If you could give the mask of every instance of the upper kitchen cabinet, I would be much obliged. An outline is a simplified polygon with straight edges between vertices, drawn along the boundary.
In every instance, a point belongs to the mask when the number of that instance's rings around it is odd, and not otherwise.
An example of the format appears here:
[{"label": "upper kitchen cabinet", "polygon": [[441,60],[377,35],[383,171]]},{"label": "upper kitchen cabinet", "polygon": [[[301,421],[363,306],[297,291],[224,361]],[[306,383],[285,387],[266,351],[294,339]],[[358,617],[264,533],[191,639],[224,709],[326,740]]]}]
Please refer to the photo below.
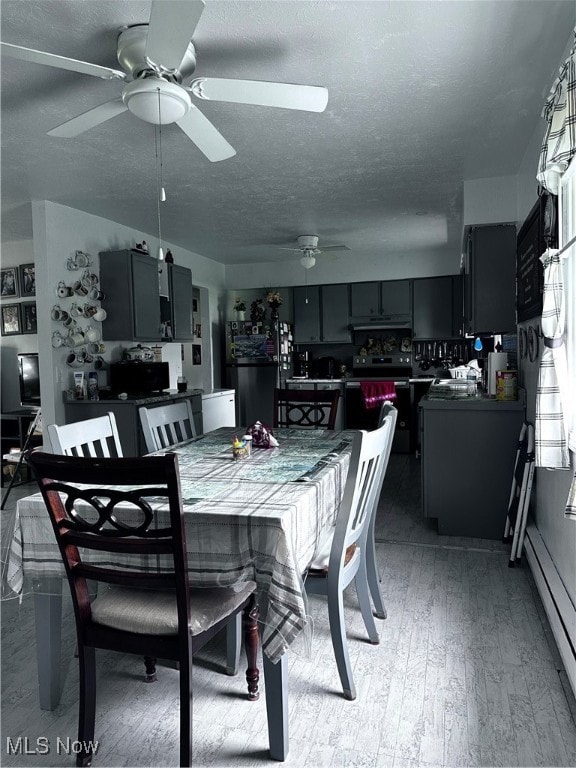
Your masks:
[{"label": "upper kitchen cabinet", "polygon": [[380,311],[384,320],[397,320],[403,322],[407,322],[411,320],[412,316],[412,281],[407,279],[405,280],[383,281],[380,285],[381,304]]},{"label": "upper kitchen cabinet", "polygon": [[194,338],[193,317],[193,297],[192,274],[190,269],[176,264],[165,264],[168,270],[169,306],[171,327],[174,341],[190,341]]},{"label": "upper kitchen cabinet", "polygon": [[467,236],[462,267],[464,283],[464,331],[469,334],[510,332],[516,328],[515,304],[516,300],[516,226],[509,224],[473,226]]},{"label": "upper kitchen cabinet", "polygon": [[351,285],[350,310],[351,317],[363,317],[378,316],[380,313],[380,282],[368,282],[366,283],[354,283]]},{"label": "upper kitchen cabinet", "polygon": [[321,305],[322,309],[321,316],[321,328],[322,340],[325,342],[336,342],[349,343],[351,339],[349,327],[349,289],[347,284],[335,284],[321,287]]},{"label": "upper kitchen cabinet", "polygon": [[320,324],[320,286],[310,286],[308,287],[295,287],[293,291],[294,335],[294,343],[313,343],[321,341]]},{"label": "upper kitchen cabinet", "polygon": [[351,284],[351,309],[350,314],[352,321],[365,319],[377,319],[392,323],[397,322],[401,327],[410,325],[412,314],[412,295],[411,280],[395,280],[380,282],[356,283]]},{"label": "upper kitchen cabinet", "polygon": [[460,335],[462,323],[462,303],[461,276],[445,276],[439,277],[417,279],[413,280],[413,338],[418,339],[451,339]]},{"label": "upper kitchen cabinet", "polygon": [[102,339],[107,340],[161,341],[160,324],[160,302],[157,259],[143,253],[132,250],[100,252],[100,279],[102,290],[106,297],[103,303],[108,315],[102,326]]}]

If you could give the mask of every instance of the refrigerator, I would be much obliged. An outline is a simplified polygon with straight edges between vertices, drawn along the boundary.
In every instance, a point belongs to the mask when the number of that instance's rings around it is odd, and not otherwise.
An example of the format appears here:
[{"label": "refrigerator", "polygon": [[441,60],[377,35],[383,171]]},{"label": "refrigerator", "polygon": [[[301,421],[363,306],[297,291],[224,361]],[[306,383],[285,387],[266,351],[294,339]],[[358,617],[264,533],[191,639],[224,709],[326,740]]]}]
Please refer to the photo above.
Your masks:
[{"label": "refrigerator", "polygon": [[292,374],[293,330],[292,325],[278,320],[268,322],[264,321],[254,324],[250,321],[234,321],[226,323],[226,385],[236,391],[236,422],[239,427],[246,427],[258,421],[272,427],[274,419],[273,409],[275,388],[284,386],[286,381]]}]

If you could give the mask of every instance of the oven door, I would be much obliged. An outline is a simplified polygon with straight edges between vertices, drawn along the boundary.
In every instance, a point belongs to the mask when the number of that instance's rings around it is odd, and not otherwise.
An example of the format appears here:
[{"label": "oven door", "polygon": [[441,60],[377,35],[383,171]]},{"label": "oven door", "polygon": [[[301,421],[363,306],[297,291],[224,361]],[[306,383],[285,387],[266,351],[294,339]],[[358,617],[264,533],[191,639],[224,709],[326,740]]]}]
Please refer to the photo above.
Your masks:
[{"label": "oven door", "polygon": [[[393,402],[398,411],[396,426],[392,447],[392,451],[398,453],[409,453],[411,449],[411,429],[412,407],[411,386],[409,382],[395,380],[396,398]],[[345,423],[347,429],[359,429],[372,430],[377,428],[380,408],[366,409],[363,404],[360,385],[360,381],[347,381],[345,385]],[[378,379],[370,379],[376,382]],[[379,379],[383,381],[387,379]]]}]

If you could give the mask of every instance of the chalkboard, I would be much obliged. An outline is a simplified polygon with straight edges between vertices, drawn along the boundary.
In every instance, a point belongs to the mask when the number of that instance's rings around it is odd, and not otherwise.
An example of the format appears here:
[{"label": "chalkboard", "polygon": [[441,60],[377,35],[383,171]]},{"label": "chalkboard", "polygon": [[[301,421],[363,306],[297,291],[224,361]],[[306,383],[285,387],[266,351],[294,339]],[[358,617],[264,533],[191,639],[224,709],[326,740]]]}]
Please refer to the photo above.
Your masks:
[{"label": "chalkboard", "polygon": [[542,308],[543,280],[543,267],[540,261],[540,257],[546,248],[541,232],[540,200],[538,200],[523,225],[518,235],[517,242],[516,276],[517,282],[516,304],[519,323],[541,314]]}]

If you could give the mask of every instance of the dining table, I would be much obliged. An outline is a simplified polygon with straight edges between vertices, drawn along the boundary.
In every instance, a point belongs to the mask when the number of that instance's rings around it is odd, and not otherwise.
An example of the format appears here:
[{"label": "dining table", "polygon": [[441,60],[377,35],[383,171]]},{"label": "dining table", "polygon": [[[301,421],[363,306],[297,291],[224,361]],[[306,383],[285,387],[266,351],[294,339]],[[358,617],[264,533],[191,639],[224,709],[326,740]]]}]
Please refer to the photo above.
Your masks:
[{"label": "dining table", "polygon": [[[354,433],[349,431],[274,429],[277,447],[252,448],[250,455],[239,458],[234,455],[233,442],[243,429],[224,427],[167,449],[178,456],[190,584],[194,586],[224,586],[252,579],[257,585],[264,680],[271,759],[285,761],[289,747],[288,720],[288,681],[287,652],[296,639],[309,627],[303,577],[327,529],[334,524],[346,481]],[[54,710],[60,699],[60,679],[63,564],[41,493],[18,500],[3,589],[14,597],[34,596],[40,708]]]}]

